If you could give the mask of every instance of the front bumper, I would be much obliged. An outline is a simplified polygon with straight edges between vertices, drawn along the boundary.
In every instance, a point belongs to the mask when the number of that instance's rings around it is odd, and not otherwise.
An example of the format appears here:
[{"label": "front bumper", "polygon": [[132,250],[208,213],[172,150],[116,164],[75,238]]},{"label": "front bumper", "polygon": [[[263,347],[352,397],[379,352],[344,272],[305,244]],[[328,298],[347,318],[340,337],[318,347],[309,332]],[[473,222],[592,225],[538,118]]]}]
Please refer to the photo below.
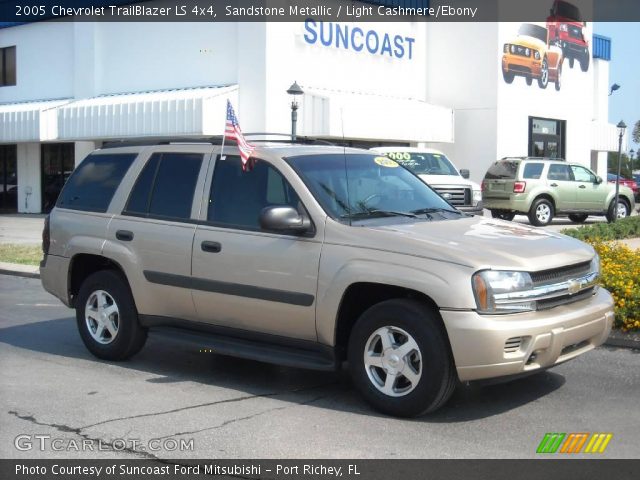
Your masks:
[{"label": "front bumper", "polygon": [[[481,315],[473,311],[441,311],[450,341],[459,379],[465,381],[484,379],[529,373],[548,368],[576,357],[602,344],[607,338],[612,326],[614,317],[612,296],[605,289],[599,288],[595,294],[588,299],[542,311],[502,315]],[[520,338],[519,347],[515,350],[513,346],[518,344],[514,339]]]},{"label": "front bumper", "polygon": [[484,206],[482,202],[480,202],[476,205],[464,206],[455,206],[456,209],[469,214],[482,216],[483,214]]}]

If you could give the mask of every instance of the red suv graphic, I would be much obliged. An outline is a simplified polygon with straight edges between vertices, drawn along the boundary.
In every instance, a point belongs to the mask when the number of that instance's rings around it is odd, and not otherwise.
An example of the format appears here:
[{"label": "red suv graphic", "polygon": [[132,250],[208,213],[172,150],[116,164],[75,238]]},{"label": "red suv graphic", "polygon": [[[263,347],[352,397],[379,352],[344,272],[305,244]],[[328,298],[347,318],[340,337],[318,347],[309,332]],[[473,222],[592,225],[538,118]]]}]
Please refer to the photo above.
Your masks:
[{"label": "red suv graphic", "polygon": [[564,58],[569,59],[569,65],[572,69],[577,59],[583,72],[588,71],[590,60],[589,44],[585,38],[583,30],[587,23],[580,21],[580,12],[578,8],[572,4],[568,2],[560,0],[555,0],[550,11],[550,15],[547,19],[547,27],[549,34],[549,41],[555,41],[562,49]]}]

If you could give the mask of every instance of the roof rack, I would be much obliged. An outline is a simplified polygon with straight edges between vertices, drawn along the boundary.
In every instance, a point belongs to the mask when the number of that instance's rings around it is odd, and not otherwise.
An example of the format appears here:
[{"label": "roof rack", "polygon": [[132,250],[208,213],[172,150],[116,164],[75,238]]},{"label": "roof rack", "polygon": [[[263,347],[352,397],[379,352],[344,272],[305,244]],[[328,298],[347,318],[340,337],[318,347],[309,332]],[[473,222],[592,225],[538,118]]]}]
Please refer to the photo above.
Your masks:
[{"label": "roof rack", "polygon": [[[180,144],[202,144],[221,145],[223,140],[223,135],[218,136],[202,137],[150,137],[138,139],[131,139],[109,140],[103,143],[102,149],[125,147],[146,146]],[[244,134],[245,138],[251,138],[250,142],[257,143],[267,142],[280,143],[289,143],[309,145],[336,145],[326,140],[307,136],[297,136],[294,141],[291,134],[260,132],[252,132]],[[282,139],[259,139],[250,137],[267,136],[286,137]],[[225,144],[236,144],[236,140],[225,138]]]},{"label": "roof rack", "polygon": [[540,157],[530,156],[507,156],[502,158],[502,160],[510,159],[529,160],[551,161],[567,161],[563,158]]}]

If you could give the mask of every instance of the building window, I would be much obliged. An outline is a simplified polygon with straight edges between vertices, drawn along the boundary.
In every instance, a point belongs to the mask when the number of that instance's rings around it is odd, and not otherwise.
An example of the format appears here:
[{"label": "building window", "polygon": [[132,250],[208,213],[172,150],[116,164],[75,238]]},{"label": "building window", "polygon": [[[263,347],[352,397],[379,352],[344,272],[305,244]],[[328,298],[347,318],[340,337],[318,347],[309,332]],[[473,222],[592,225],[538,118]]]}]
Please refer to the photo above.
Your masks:
[{"label": "building window", "polygon": [[0,86],[11,86],[16,85],[16,49],[15,45],[10,47],[0,48]]},{"label": "building window", "polygon": [[556,158],[565,158],[565,143],[566,121],[552,119],[529,117],[529,156],[535,157]]}]

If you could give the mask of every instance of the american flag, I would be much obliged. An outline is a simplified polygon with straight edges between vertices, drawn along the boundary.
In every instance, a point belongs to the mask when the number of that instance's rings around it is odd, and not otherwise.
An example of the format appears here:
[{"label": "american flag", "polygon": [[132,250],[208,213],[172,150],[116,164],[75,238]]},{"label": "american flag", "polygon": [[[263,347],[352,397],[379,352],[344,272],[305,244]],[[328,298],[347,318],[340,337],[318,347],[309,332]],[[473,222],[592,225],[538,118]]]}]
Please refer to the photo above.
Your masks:
[{"label": "american flag", "polygon": [[255,148],[255,146],[247,142],[244,137],[232,106],[229,100],[227,100],[227,110],[225,132],[224,136],[233,139],[237,142],[242,162],[242,168],[244,172],[252,169],[255,162],[254,160],[250,158]]}]

